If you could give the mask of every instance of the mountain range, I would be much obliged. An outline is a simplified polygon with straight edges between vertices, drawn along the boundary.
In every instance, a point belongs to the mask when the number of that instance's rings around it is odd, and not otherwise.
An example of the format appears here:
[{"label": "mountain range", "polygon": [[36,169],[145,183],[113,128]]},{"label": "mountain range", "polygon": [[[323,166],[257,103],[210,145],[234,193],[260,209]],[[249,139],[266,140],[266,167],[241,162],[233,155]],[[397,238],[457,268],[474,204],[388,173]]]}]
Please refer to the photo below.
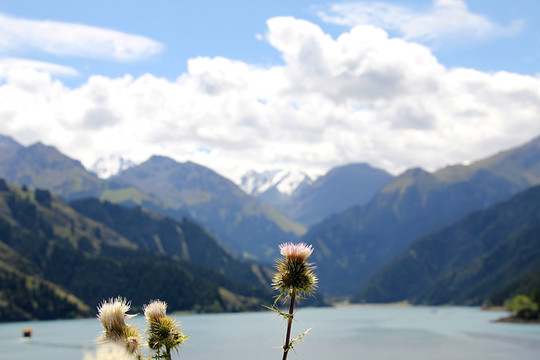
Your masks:
[{"label": "mountain range", "polygon": [[142,164],[127,169],[119,175],[106,180],[101,179],[84,168],[81,163],[66,156],[53,147],[38,143],[25,147],[4,136],[0,140],[0,147],[3,151],[0,160],[0,176],[10,183],[35,188],[47,189],[68,201],[88,197],[92,197],[130,206],[140,205],[159,213],[179,219],[188,217],[202,225],[230,250],[246,258],[256,259],[271,262],[277,253],[277,245],[282,242],[295,241],[306,231],[305,227],[289,219],[278,210],[246,194],[233,183],[209,169],[193,163],[179,163],[169,158],[154,156]]},{"label": "mountain range", "polygon": [[419,169],[410,169],[394,179],[384,187],[364,206],[353,207],[312,226],[302,240],[313,245],[320,250],[314,254],[320,274],[321,289],[332,294],[349,294],[358,290],[380,269],[398,255],[415,240],[455,222],[474,211],[487,208],[529,187],[540,184],[540,136],[524,145],[467,165],[450,166],[432,173]]},{"label": "mountain range", "polygon": [[149,160],[137,166],[129,168],[108,181],[113,184],[133,186],[162,200],[167,209],[166,214],[175,217],[188,216],[204,226],[226,247],[243,257],[267,261],[272,261],[278,253],[279,242],[296,241],[305,231],[304,227],[290,220],[276,209],[248,195],[232,182],[209,169],[191,162],[179,163],[169,158],[161,156],[152,156]]},{"label": "mountain range", "polygon": [[[234,270],[217,261],[215,267],[203,257],[191,258],[193,251],[184,252],[180,236],[168,242],[154,240],[160,227],[173,234],[171,222],[198,226],[221,250],[213,249],[224,259],[241,259],[269,263],[277,256],[277,244],[288,241],[303,241],[313,245],[315,250],[311,258],[316,263],[321,292],[332,295],[354,295],[354,301],[409,301],[415,303],[477,304],[489,298],[500,303],[507,294],[535,286],[536,249],[540,242],[525,239],[538,239],[536,229],[513,220],[534,216],[535,209],[525,199],[534,198],[534,192],[522,192],[540,184],[540,136],[523,145],[466,165],[457,165],[430,172],[417,168],[408,170],[396,177],[366,164],[351,164],[335,168],[315,179],[299,172],[276,171],[260,174],[253,172],[245,175],[242,188],[211,170],[192,162],[180,163],[162,156],[153,156],[144,163],[126,168],[117,175],[105,180],[86,170],[79,162],[64,155],[54,148],[39,143],[25,147],[5,136],[0,138],[0,176],[27,191],[42,194],[45,188],[66,201],[76,213],[102,225],[137,246],[137,250],[184,264],[189,263],[221,275],[222,283],[229,284],[228,274],[260,287],[271,271],[259,264],[256,272]],[[491,243],[478,231],[496,228],[487,218],[468,218],[484,212],[500,215],[496,223],[506,227],[499,232],[501,237]],[[413,270],[429,271],[428,261],[441,262],[441,268],[425,279]],[[470,234],[459,247],[449,246],[452,230],[457,234]],[[146,212],[168,219],[163,222],[143,220],[138,216]],[[390,291],[389,287],[396,283],[411,284],[411,291]],[[126,224],[147,224],[153,235],[124,224],[125,219],[133,219]],[[532,256],[526,268],[518,268],[523,251]],[[494,286],[490,271],[505,281],[499,287]],[[511,203],[508,211],[497,210],[506,200]],[[469,247],[476,249],[475,258],[467,258]],[[394,263],[405,264],[403,271],[396,270]],[[503,277],[498,269],[508,269],[509,275]],[[455,290],[447,293],[439,282]],[[227,291],[239,295],[231,284]],[[450,265],[444,265],[445,259],[452,259]],[[512,217],[513,211],[522,217]],[[412,254],[423,254],[411,259]]]},{"label": "mountain range", "polygon": [[[3,151],[0,160],[0,175],[10,183],[49,190],[68,201],[88,197],[93,197],[128,206],[143,206],[158,213],[178,219],[187,217],[202,225],[224,246],[241,257],[267,262],[271,262],[277,254],[277,244],[297,240],[308,230],[306,226],[351,206],[363,204],[392,178],[388,173],[365,164],[353,164],[333,169],[313,182],[306,173],[278,172],[262,174],[268,178],[272,174],[272,179],[266,181],[256,181],[255,172],[250,179],[252,196],[228,179],[205,167],[191,162],[180,163],[164,156],[153,156],[142,164],[134,165],[125,160],[108,159],[125,167],[117,175],[104,179],[85,169],[81,163],[59,152],[56,148],[39,143],[24,147],[5,135],[0,140],[0,147]],[[280,196],[283,200],[281,204],[277,200]]]}]

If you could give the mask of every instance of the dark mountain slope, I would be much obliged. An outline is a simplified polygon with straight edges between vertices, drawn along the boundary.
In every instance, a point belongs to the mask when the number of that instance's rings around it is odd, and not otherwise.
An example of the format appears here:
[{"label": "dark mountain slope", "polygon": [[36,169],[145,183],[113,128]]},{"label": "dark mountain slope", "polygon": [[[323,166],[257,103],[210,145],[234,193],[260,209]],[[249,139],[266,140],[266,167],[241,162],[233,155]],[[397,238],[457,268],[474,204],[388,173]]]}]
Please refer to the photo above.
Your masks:
[{"label": "dark mountain slope", "polygon": [[[34,308],[27,308],[21,301],[31,295],[28,290],[18,285],[24,280],[33,282],[32,288],[39,287],[39,294],[46,296],[47,301],[62,304],[63,299],[73,299],[65,304],[78,305],[65,311],[71,315],[60,315],[51,310],[48,317],[87,315],[88,308],[93,309],[104,298],[119,295],[130,297],[136,307],[153,298],[166,299],[173,310],[216,311],[254,309],[269,301],[271,296],[266,290],[228,276],[229,269],[238,276],[259,284],[266,275],[260,268],[238,262],[208,238],[202,238],[204,232],[192,223],[177,223],[177,231],[184,236],[185,243],[179,246],[193,255],[206,252],[222,258],[218,271],[182,258],[156,254],[144,248],[145,244],[152,244],[151,240],[139,238],[133,241],[105,225],[81,214],[45,190],[24,191],[16,187],[8,186],[2,181],[0,192],[0,246],[4,250],[0,258],[1,277],[12,299],[18,299],[16,304],[6,303],[6,291],[0,295],[0,307],[4,313],[15,305],[21,307],[20,318],[42,318],[46,316]],[[135,221],[130,224],[133,233],[149,233],[141,227],[152,222],[147,220],[140,224]],[[156,221],[170,221],[154,214]],[[200,238],[190,239],[192,233],[199,233]],[[174,244],[169,244],[163,236],[164,243],[174,248]],[[196,249],[200,245],[205,249]]]},{"label": "dark mountain slope", "polygon": [[133,208],[128,208],[107,202],[102,202],[96,199],[91,198],[73,201],[69,204],[78,212],[111,228],[137,245],[139,249],[158,254],[171,256],[205,266],[232,278],[268,289],[271,282],[272,270],[256,264],[251,264],[237,260],[234,256],[217,244],[215,240],[198,225],[187,219],[177,220],[160,215],[139,207]]},{"label": "dark mountain slope", "polygon": [[527,294],[536,293],[540,292],[540,269],[526,274],[515,279],[511,283],[494,293],[487,302],[489,304],[499,305],[503,305],[505,301],[514,297],[521,294]]},{"label": "dark mountain slope", "polygon": [[41,279],[5,269],[0,262],[0,321],[18,321],[33,320],[66,319],[91,316],[93,312],[88,306],[74,296],[67,293],[60,287],[49,282]]},{"label": "dark mountain slope", "polygon": [[[7,321],[16,321],[41,319],[71,318],[92,315],[91,309],[81,301],[58,286],[45,280],[32,276],[37,268],[31,263],[16,253],[0,240],[0,319]],[[6,238],[8,229],[0,218],[0,239]]]},{"label": "dark mountain slope", "polygon": [[513,283],[517,279],[540,270],[540,187],[535,187],[513,197],[505,202],[475,213],[440,231],[414,242],[410,247],[373,277],[354,298],[355,301],[380,302],[391,302],[405,300],[415,303],[436,304],[480,304]]}]

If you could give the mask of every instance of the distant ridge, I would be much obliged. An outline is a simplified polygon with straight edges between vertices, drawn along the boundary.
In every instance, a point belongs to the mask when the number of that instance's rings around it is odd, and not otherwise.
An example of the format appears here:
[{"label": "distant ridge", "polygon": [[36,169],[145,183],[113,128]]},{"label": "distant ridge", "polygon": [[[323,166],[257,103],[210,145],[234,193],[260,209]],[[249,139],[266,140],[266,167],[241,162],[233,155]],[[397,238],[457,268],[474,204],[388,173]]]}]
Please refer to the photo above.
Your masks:
[{"label": "distant ridge", "polygon": [[55,148],[38,142],[27,147],[21,146],[0,161],[0,176],[4,178],[11,183],[30,186],[37,188],[48,189],[61,196],[70,198],[99,195],[102,183],[93,175],[87,172],[81,163],[62,154]]},{"label": "distant ridge", "polygon": [[393,176],[383,170],[374,168],[364,163],[345,165],[333,168],[326,174],[320,177],[310,185],[295,193],[284,211],[289,216],[293,219],[307,225],[312,225],[334,214],[339,213],[351,207],[364,205],[382,188],[392,180]]},{"label": "distant ridge", "polygon": [[243,257],[271,262],[277,254],[278,244],[282,242],[297,241],[299,236],[306,232],[304,227],[290,220],[274,208],[248,195],[232,182],[209,169],[191,162],[179,163],[169,158],[161,156],[152,156],[148,161],[126,170],[110,180],[116,184],[127,184],[135,187],[162,200],[174,216],[174,211],[180,211],[204,226],[221,241],[223,245]]},{"label": "distant ridge", "polygon": [[305,173],[280,170],[269,171],[261,173],[250,172],[243,176],[241,186],[246,192],[279,209],[290,218],[305,225],[310,226],[332,215],[343,211],[353,206],[365,205],[373,196],[376,192],[392,180],[393,176],[382,170],[374,168],[364,163],[345,165],[333,168],[327,173],[314,180]]},{"label": "distant ridge", "polygon": [[12,157],[19,149],[23,147],[22,145],[17,142],[12,138],[8,136],[2,135],[0,133],[0,163]]}]

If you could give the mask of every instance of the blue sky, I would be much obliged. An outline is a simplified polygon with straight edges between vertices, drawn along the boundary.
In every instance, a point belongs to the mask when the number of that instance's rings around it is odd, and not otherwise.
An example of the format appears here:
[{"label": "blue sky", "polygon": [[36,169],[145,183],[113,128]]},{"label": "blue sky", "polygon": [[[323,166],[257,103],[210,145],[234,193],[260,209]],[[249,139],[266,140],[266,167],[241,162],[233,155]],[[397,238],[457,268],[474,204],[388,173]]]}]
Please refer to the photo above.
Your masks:
[{"label": "blue sky", "polygon": [[468,162],[524,142],[540,133],[540,64],[540,1],[439,0],[319,2],[313,1],[95,1],[91,2],[4,0],[0,4],[0,96],[0,123],[4,133],[27,145],[38,140],[54,146],[90,167],[99,157],[122,156],[139,163],[157,152],[181,161],[190,160],[206,165],[235,180],[248,169],[289,168],[321,173],[334,166],[352,162],[366,162],[397,174],[409,167],[420,166],[431,170],[450,164]]},{"label": "blue sky", "polygon": [[[281,63],[281,55],[264,41],[256,39],[257,34],[263,35],[267,31],[266,20],[278,16],[292,16],[314,22],[335,38],[345,31],[350,26],[333,24],[322,20],[318,13],[329,9],[333,3],[300,0],[294,1],[172,1],[106,1],[78,2],[62,0],[41,1],[31,0],[2,0],[0,11],[4,14],[33,20],[48,20],[89,25],[147,37],[164,45],[163,51],[144,61],[129,62],[107,61],[72,56],[68,57],[58,57],[45,52],[31,51],[19,52],[23,56],[38,60],[61,63],[75,68],[83,75],[74,82],[84,81],[84,77],[95,74],[103,74],[109,76],[121,76],[127,73],[137,76],[148,72],[160,76],[173,79],[186,71],[187,59],[199,56],[221,56],[261,65]],[[459,37],[441,43],[429,42],[440,62],[448,66],[464,66],[486,71],[504,70],[534,75],[540,72],[540,21],[537,16],[540,12],[540,1],[475,0],[466,2],[470,12],[483,16],[501,27],[511,27],[514,22],[521,23],[518,31],[507,35],[491,36],[478,40]],[[434,7],[431,0],[387,1],[383,3],[400,5],[416,12],[428,12]],[[392,36],[401,36],[399,32],[393,29],[387,29]]]}]

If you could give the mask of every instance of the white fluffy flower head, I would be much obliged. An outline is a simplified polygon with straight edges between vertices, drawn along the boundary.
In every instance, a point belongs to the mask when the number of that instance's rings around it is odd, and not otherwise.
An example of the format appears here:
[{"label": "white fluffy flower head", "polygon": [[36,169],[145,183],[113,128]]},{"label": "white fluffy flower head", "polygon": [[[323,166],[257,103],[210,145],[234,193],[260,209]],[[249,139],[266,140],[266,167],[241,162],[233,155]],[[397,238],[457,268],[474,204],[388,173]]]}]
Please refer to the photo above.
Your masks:
[{"label": "white fluffy flower head", "polygon": [[116,299],[110,299],[101,303],[98,309],[98,318],[107,332],[114,332],[119,329],[122,329],[126,327],[125,319],[135,316],[126,314],[130,309],[130,303],[126,299],[121,297],[117,297]]},{"label": "white fluffy flower head", "polygon": [[165,317],[166,315],[167,304],[165,302],[158,300],[152,300],[148,305],[143,306],[144,313],[146,320],[150,323],[156,319],[161,317]]},{"label": "white fluffy flower head", "polygon": [[90,354],[85,354],[84,360],[136,360],[136,358],[126,350],[126,348],[117,344],[113,343],[109,343],[109,344],[98,346],[96,351],[96,355],[95,357]]}]

